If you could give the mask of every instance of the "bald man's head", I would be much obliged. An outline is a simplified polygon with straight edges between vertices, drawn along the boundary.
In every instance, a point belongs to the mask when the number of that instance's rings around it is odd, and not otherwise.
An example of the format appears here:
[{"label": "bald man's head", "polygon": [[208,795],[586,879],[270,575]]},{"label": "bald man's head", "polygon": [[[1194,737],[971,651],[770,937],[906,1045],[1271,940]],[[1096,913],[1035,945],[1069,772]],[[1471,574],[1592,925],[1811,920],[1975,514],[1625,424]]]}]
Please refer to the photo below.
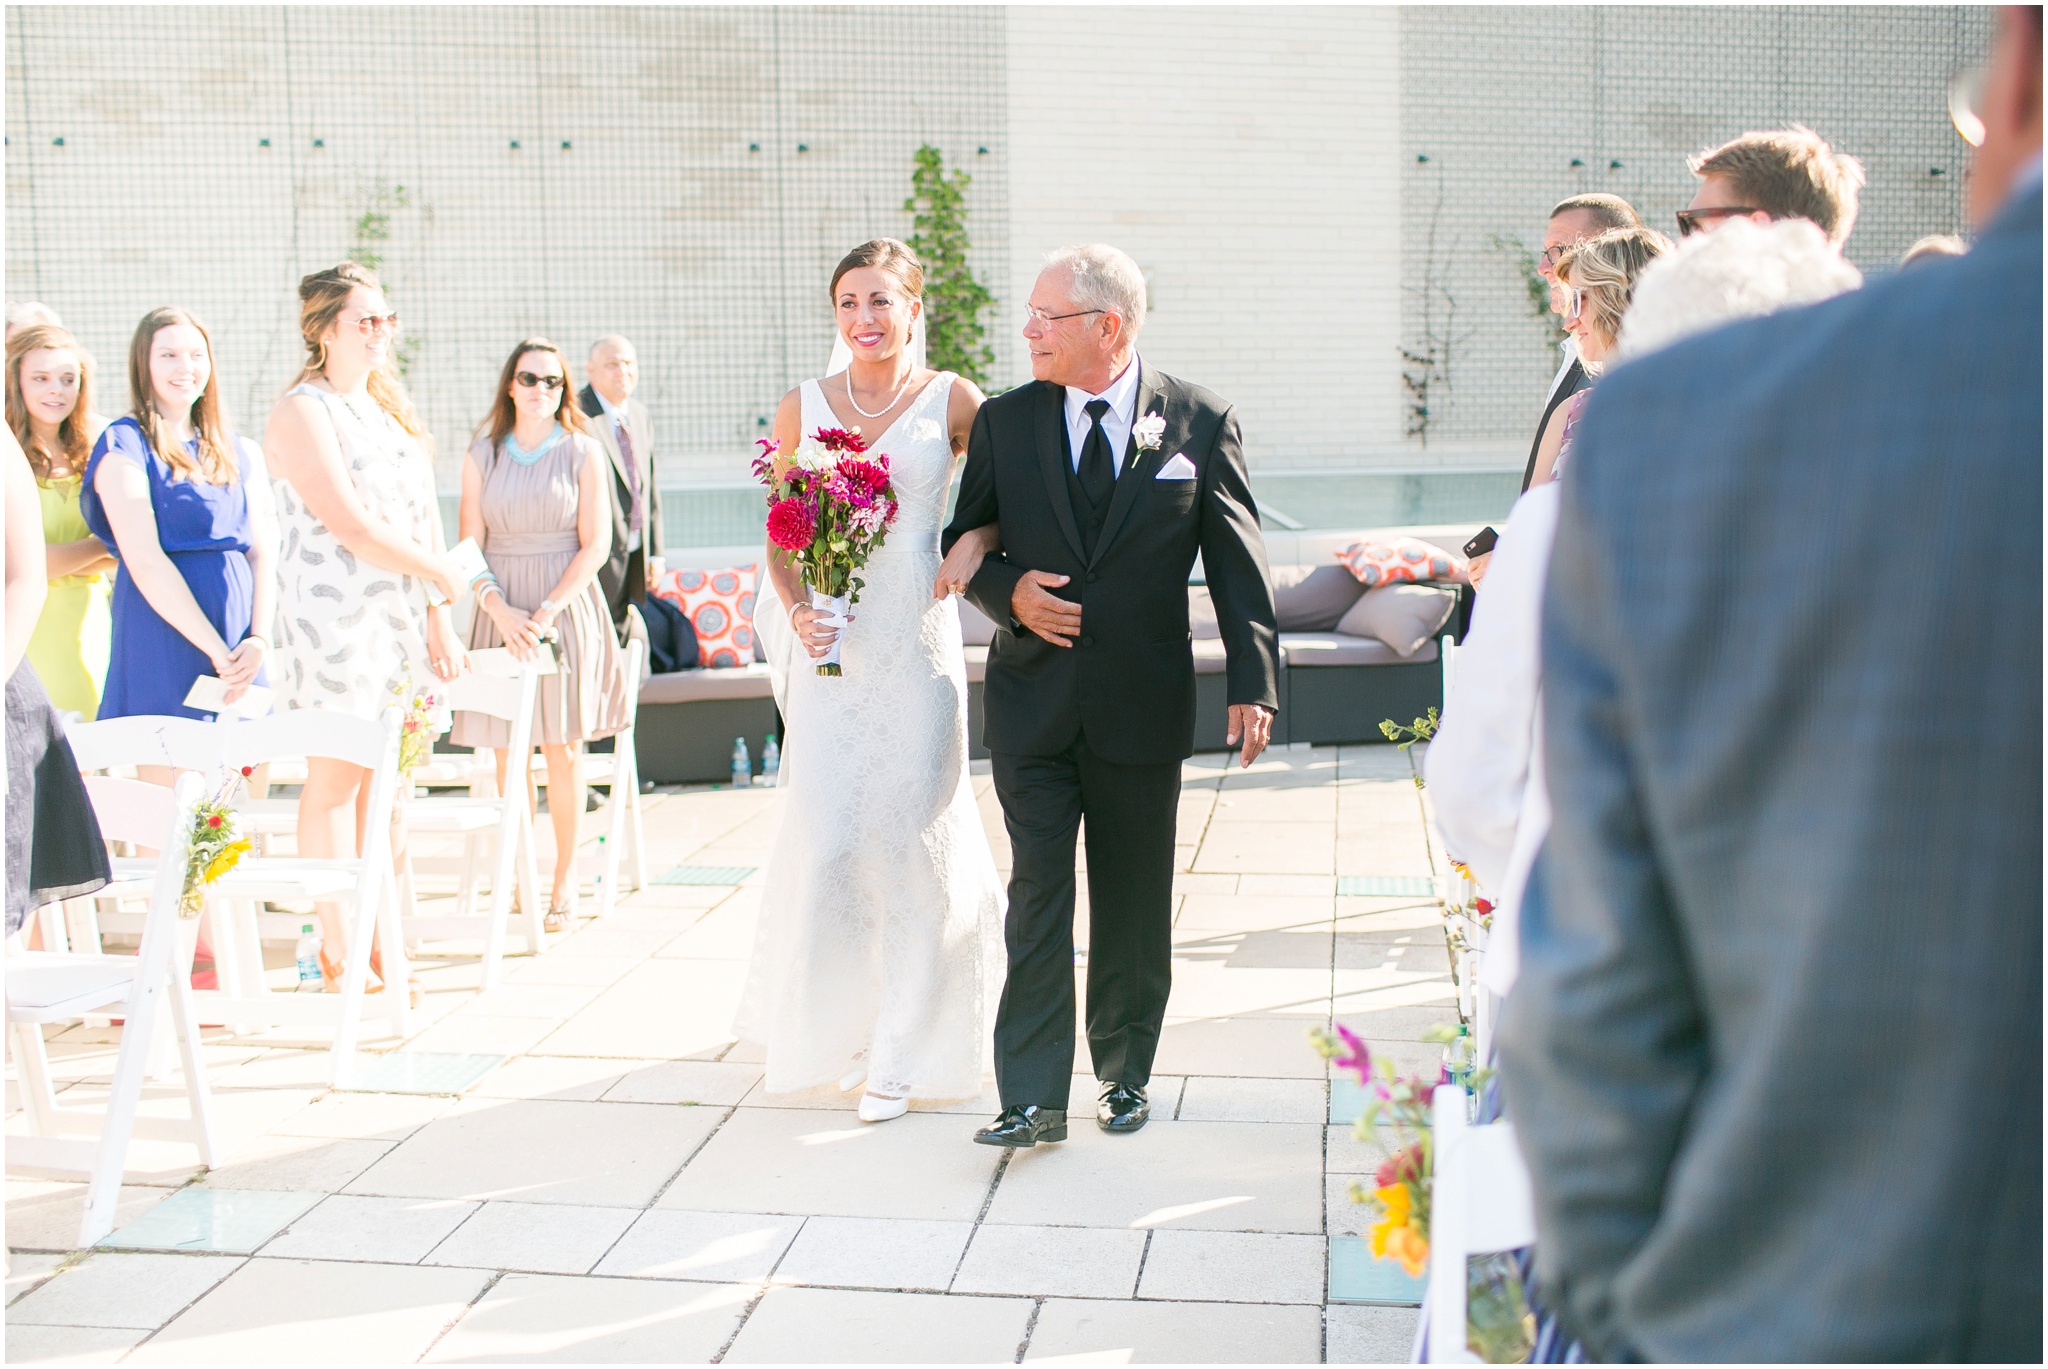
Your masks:
[{"label": "bald man's head", "polygon": [[601,337],[592,345],[587,361],[587,368],[591,384],[603,398],[615,406],[623,405],[637,387],[637,357],[631,343],[622,336],[614,334]]}]

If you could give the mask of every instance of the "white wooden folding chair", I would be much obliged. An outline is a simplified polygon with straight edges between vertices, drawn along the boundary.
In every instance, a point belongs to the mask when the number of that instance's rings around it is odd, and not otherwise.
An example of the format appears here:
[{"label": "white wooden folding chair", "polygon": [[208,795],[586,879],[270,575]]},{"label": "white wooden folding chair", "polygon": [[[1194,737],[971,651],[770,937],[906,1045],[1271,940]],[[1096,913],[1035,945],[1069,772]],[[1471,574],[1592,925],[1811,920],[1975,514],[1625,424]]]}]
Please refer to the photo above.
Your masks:
[{"label": "white wooden folding chair", "polygon": [[624,729],[614,737],[612,754],[592,754],[585,758],[587,784],[608,787],[608,800],[601,814],[602,837],[597,862],[597,917],[606,916],[615,904],[630,845],[631,890],[643,889],[647,881],[645,844],[635,732],[641,672],[647,649],[643,631],[628,639],[624,661],[627,684],[627,721]]},{"label": "white wooden folding chair", "polygon": [[[199,776],[187,774],[172,788],[98,775],[85,781],[104,837],[159,847],[139,953],[134,956],[15,951],[6,958],[5,989],[10,1048],[16,1059],[30,1134],[7,1137],[7,1169],[89,1176],[78,1244],[89,1247],[111,1231],[130,1139],[135,1136],[190,1142],[208,1168],[216,1164],[217,1150],[194,1003],[177,951],[178,917],[195,808],[205,792]],[[105,1111],[57,1105],[42,1036],[42,1026],[90,1015],[120,1016],[125,1023]],[[137,1116],[155,1026],[168,988],[168,1010],[180,1043],[189,1114],[186,1119]]]},{"label": "white wooden folding chair", "polygon": [[1466,1119],[1470,1097],[1456,1085],[1436,1088],[1432,1098],[1434,1170],[1431,1197],[1429,1280],[1424,1302],[1427,1363],[1479,1363],[1467,1348],[1467,1257],[1533,1245],[1537,1236],[1530,1179],[1509,1122],[1475,1126]]},{"label": "white wooden folding chair", "polygon": [[[406,868],[401,877],[405,933],[412,940],[480,937],[484,943],[481,987],[494,988],[500,975],[514,883],[520,891],[522,932],[529,952],[538,954],[546,946],[545,917],[538,880],[532,814],[523,788],[514,782],[495,793],[495,786],[477,783],[469,796],[412,797],[401,812],[409,835],[461,835],[465,850],[459,866],[457,903],[454,915],[427,917],[417,914],[413,894],[419,872],[439,873],[445,862],[435,857],[416,857],[408,843]],[[522,756],[530,749],[539,680],[557,670],[551,652],[540,650],[521,663],[502,648],[471,652],[471,671],[439,687],[450,710],[482,713],[509,722],[509,753]],[[489,908],[481,919],[475,913],[486,850],[491,855]]]},{"label": "white wooden folding chair", "polygon": [[[412,1032],[408,974],[392,864],[390,830],[399,779],[397,764],[403,712],[394,704],[375,722],[333,710],[291,710],[257,719],[224,721],[223,759],[229,767],[253,766],[284,757],[333,758],[371,771],[363,852],[334,858],[249,856],[207,888],[209,907],[230,910],[217,919],[216,959],[230,943],[240,974],[231,981],[224,964],[220,991],[194,991],[203,1019],[235,1025],[308,1026],[333,1030],[331,1083],[345,1088],[352,1080],[357,1044],[365,1022],[381,1023],[401,1039]],[[262,973],[257,906],[267,899],[349,904],[348,948],[340,994],[271,993]],[[373,940],[380,948],[388,992],[366,994]]]}]

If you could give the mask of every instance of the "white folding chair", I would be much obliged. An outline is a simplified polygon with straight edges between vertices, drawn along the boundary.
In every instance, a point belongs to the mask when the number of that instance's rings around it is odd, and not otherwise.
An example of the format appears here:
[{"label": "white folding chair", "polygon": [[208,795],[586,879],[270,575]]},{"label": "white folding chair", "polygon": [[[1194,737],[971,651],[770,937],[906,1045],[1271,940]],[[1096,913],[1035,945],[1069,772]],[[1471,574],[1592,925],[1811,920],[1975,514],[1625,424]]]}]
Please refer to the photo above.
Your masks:
[{"label": "white folding chair", "polygon": [[[104,837],[159,847],[163,854],[155,865],[139,954],[132,956],[16,951],[6,958],[5,991],[10,1047],[17,1061],[30,1135],[9,1135],[6,1145],[7,1169],[89,1176],[78,1244],[89,1247],[111,1231],[131,1135],[193,1143],[204,1166],[216,1164],[216,1144],[193,999],[176,949],[179,910],[195,807],[205,792],[199,776],[187,774],[172,788],[98,775],[85,781]],[[105,1111],[58,1106],[51,1082],[41,1027],[88,1015],[121,1016],[125,1021]],[[145,1118],[137,1115],[157,1017],[165,992],[180,1045],[189,1118]]]},{"label": "white folding chair", "polygon": [[[333,758],[371,771],[364,848],[360,854],[332,858],[249,856],[207,888],[209,907],[230,910],[218,919],[217,961],[224,942],[234,946],[236,965],[248,967],[231,983],[224,964],[221,991],[195,991],[204,1019],[233,1025],[310,1026],[333,1029],[331,1083],[346,1088],[352,1078],[357,1043],[365,1021],[382,1023],[400,1039],[411,1033],[408,975],[392,865],[390,831],[399,777],[397,767],[403,712],[394,704],[375,722],[330,710],[291,710],[257,719],[225,722],[224,761],[230,767],[254,766],[283,757]],[[340,994],[271,993],[262,973],[257,905],[266,900],[336,902],[350,905],[348,950]],[[383,971],[390,991],[366,994],[373,940],[382,947]]]},{"label": "white folding chair", "polygon": [[587,784],[608,787],[608,800],[601,812],[602,836],[597,861],[597,917],[606,916],[616,903],[622,870],[630,843],[631,887],[635,892],[647,884],[645,845],[635,733],[641,672],[647,649],[643,631],[630,638],[624,652],[627,684],[627,720],[624,729],[615,736],[611,755],[593,754],[585,758]]},{"label": "white folding chair", "polygon": [[[412,940],[479,937],[484,941],[481,987],[493,988],[499,979],[515,878],[521,895],[523,934],[529,951],[537,954],[546,947],[545,914],[539,891],[532,816],[523,788],[515,783],[494,794],[495,786],[478,783],[469,796],[412,797],[401,812],[409,835],[460,835],[464,841],[455,914],[428,918],[417,914],[413,894],[419,872],[440,873],[445,861],[408,852],[401,879],[406,935]],[[439,687],[450,710],[487,714],[510,723],[509,750],[516,757],[530,749],[539,679],[557,670],[551,653],[543,649],[521,663],[502,648],[471,652],[471,671]],[[475,913],[486,846],[491,853],[489,909],[482,920]]]},{"label": "white folding chair", "polygon": [[1537,1237],[1530,1178],[1508,1122],[1474,1126],[1467,1119],[1469,1096],[1459,1087],[1446,1085],[1435,1090],[1432,1098],[1434,1170],[1431,1197],[1429,1280],[1424,1302],[1426,1329],[1426,1363],[1479,1363],[1467,1348],[1467,1257],[1533,1245]]}]

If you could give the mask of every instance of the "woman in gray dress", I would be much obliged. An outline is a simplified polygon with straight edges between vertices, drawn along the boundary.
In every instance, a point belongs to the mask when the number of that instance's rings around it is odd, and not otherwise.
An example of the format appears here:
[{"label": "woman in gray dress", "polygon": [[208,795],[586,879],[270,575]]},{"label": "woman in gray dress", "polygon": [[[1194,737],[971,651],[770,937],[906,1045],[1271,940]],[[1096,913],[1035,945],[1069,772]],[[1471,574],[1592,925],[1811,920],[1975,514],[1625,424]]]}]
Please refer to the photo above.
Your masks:
[{"label": "woman in gray dress", "polygon": [[[506,646],[516,659],[528,656],[542,638],[552,638],[559,672],[541,680],[534,735],[545,756],[557,851],[547,929],[560,931],[574,914],[576,854],[583,807],[582,742],[615,734],[626,725],[628,686],[611,620],[595,577],[611,547],[611,475],[606,456],[575,402],[565,355],[545,338],[527,338],[515,347],[501,373],[498,397],[463,465],[459,533],[478,542],[490,571],[477,582],[478,606],[468,640],[471,650]],[[494,748],[502,793],[510,762],[530,774],[528,757],[508,758],[509,724],[485,714],[457,713],[451,737],[457,745]]]}]

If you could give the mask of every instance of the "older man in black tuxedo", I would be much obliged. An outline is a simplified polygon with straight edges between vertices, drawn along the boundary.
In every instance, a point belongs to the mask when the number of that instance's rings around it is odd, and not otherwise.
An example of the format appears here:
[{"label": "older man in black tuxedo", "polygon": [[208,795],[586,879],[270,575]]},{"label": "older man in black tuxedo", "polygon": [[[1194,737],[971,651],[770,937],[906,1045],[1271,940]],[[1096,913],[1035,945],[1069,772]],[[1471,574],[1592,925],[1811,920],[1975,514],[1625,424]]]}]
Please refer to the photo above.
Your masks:
[{"label": "older man in black tuxedo", "polygon": [[1100,1088],[1097,1120],[1108,1132],[1135,1132],[1149,1116],[1146,1092],[1170,989],[1172,869],[1181,762],[1193,752],[1196,692],[1188,618],[1188,577],[1199,552],[1226,648],[1231,741],[1247,767],[1266,745],[1277,706],[1277,639],[1270,577],[1233,408],[1215,395],[1151,368],[1135,352],[1145,313],[1145,281],[1123,252],[1099,244],[1055,252],[1036,282],[1025,329],[1035,381],[988,401],[973,426],[956,517],[944,536],[947,549],[967,530],[996,524],[1003,549],[985,559],[964,594],[999,626],[986,672],[985,737],[1014,855],[1006,935],[1009,970],[994,1032],[1002,1115],[975,1140],[1014,1148],[1064,1138],[1074,1051],[1073,919],[1076,831],[1086,817],[1091,920],[1086,1013],[1090,1053]]}]

